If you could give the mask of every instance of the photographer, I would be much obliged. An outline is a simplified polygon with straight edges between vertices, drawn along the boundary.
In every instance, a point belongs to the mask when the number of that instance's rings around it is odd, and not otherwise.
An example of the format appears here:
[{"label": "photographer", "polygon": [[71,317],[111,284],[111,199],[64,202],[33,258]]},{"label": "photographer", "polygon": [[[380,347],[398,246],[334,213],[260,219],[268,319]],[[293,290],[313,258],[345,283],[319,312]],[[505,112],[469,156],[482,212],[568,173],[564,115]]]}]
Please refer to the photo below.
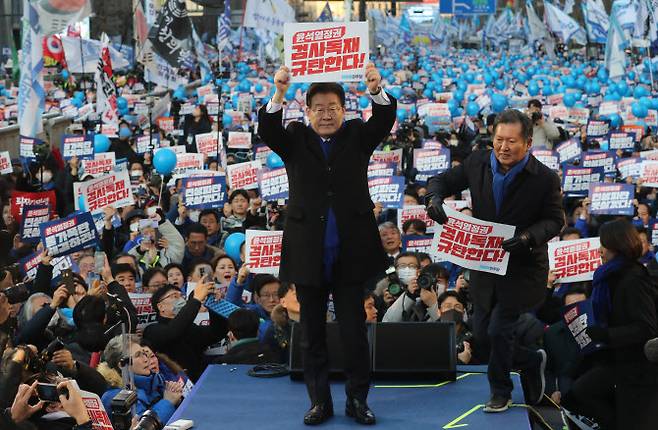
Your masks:
[{"label": "photographer", "polygon": [[142,272],[154,267],[164,267],[168,264],[173,263],[182,263],[185,246],[184,239],[173,224],[165,218],[162,213],[156,214],[151,217],[153,225],[140,228],[140,238],[137,239],[138,245],[129,250],[128,253],[136,257],[141,267]]},{"label": "photographer", "polygon": [[422,289],[418,282],[420,273],[427,274],[427,272],[420,272],[420,263],[416,254],[408,252],[404,252],[399,254],[395,261],[395,266],[397,277],[405,290],[388,309],[383,318],[382,322],[421,321],[435,321],[439,318],[436,288],[436,282],[427,282]]},{"label": "photographer", "polygon": [[532,142],[533,148],[540,149],[552,149],[554,144],[560,139],[560,133],[557,127],[551,119],[545,118],[542,112],[542,105],[540,101],[536,99],[533,99],[528,102],[528,106],[527,115],[531,118],[533,125],[533,129]]},{"label": "photographer", "polygon": [[464,319],[466,304],[463,300],[460,294],[454,291],[446,291],[439,295],[438,300],[438,304],[441,322],[455,322],[456,345],[457,357],[460,364],[472,364],[473,336],[469,328],[466,324]]}]

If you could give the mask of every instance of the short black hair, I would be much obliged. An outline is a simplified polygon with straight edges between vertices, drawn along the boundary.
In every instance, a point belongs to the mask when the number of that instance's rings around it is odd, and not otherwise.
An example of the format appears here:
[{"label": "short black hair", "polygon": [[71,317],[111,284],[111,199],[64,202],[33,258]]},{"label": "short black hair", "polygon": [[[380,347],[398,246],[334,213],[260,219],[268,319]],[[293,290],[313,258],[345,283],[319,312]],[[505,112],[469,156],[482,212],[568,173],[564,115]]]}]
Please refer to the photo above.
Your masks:
[{"label": "short black hair", "polygon": [[313,83],[309,88],[306,94],[306,106],[311,107],[312,98],[317,94],[334,94],[338,96],[342,107],[346,106],[345,105],[345,92],[342,86],[336,83]]},{"label": "short black hair", "polygon": [[187,277],[187,272],[183,265],[178,263],[173,262],[168,264],[164,267],[165,274],[166,273],[168,278],[168,276],[169,271],[173,268],[176,268],[180,270],[185,280]]},{"label": "short black hair", "polygon": [[166,273],[165,270],[159,267],[153,267],[155,268],[150,268],[144,272],[143,276],[142,277],[142,287],[148,287],[148,285],[151,279],[157,274],[161,274],[166,278],[168,278]]},{"label": "short black hair", "polygon": [[151,305],[153,310],[158,316],[160,315],[158,307],[158,304],[166,294],[173,290],[180,291],[178,288],[171,284],[166,284],[157,290],[152,294],[151,301]]},{"label": "short black hair", "polygon": [[541,110],[542,108],[542,103],[537,99],[531,99],[530,101],[529,99],[527,106],[528,108],[533,107],[535,107]]},{"label": "short black hair", "polygon": [[89,295],[85,295],[75,306],[73,310],[73,319],[77,328],[80,328],[86,325],[97,323],[103,323],[106,315],[106,304],[104,299],[99,296]]},{"label": "short black hair", "polygon": [[467,307],[467,303],[465,302],[463,297],[457,292],[453,290],[449,290],[442,293],[438,296],[437,301],[438,307],[440,308],[443,302],[449,297],[453,297],[459,301],[465,309]]},{"label": "short black hair", "polygon": [[424,235],[426,232],[427,226],[425,222],[419,219],[408,219],[403,223],[402,228],[403,231],[406,235],[406,232],[409,228],[413,226],[416,231],[420,234]]},{"label": "short black hair", "polygon": [[228,329],[232,332],[234,337],[239,340],[249,338],[254,338],[258,336],[258,331],[260,323],[259,317],[255,312],[248,309],[241,308],[236,310],[229,315],[228,320]]},{"label": "short black hair", "polygon": [[494,123],[494,137],[499,124],[521,124],[521,134],[526,143],[527,143],[531,140],[533,132],[533,127],[530,117],[515,109],[507,109],[498,115]]},{"label": "short black hair", "polygon": [[275,283],[279,284],[282,282],[278,278],[270,274],[258,274],[254,276],[252,281],[253,293],[259,296],[262,289],[266,284]]},{"label": "short black hair", "polygon": [[400,258],[407,257],[412,257],[416,259],[416,263],[420,269],[420,261],[417,253],[413,252],[406,251],[404,252],[400,252],[396,258],[395,259],[394,264],[397,268],[397,262],[398,262]]},{"label": "short black hair", "polygon": [[207,215],[211,215],[215,217],[216,220],[219,224],[220,218],[220,217],[218,213],[215,209],[203,209],[199,214],[199,218],[197,219],[201,220],[201,218]]},{"label": "short black hair", "polygon": [[296,289],[295,285],[288,282],[281,282],[277,292],[278,297],[281,299],[285,297],[288,292],[292,289]]},{"label": "short black hair", "polygon": [[565,305],[567,296],[572,295],[578,294],[582,294],[589,298],[589,294],[588,292],[589,288],[587,287],[586,282],[576,282],[578,283],[568,284],[568,288],[562,297],[562,305]]},{"label": "short black hair", "polygon": [[207,228],[200,223],[196,222],[197,223],[193,223],[188,226],[187,231],[188,236],[193,233],[199,233],[203,234],[207,238],[208,234]]},{"label": "short black hair", "polygon": [[237,189],[233,191],[232,191],[229,197],[228,202],[231,203],[237,195],[243,196],[249,203],[250,198],[248,193],[246,190],[242,189]]},{"label": "short black hair", "polygon": [[432,261],[432,260],[431,256],[427,253],[423,252],[419,252],[417,253],[416,253],[419,260],[421,262],[424,260],[428,260]]},{"label": "short black hair", "polygon": [[565,227],[559,235],[560,240],[564,240],[562,239],[567,235],[576,234],[580,237],[582,237],[582,235],[581,231],[574,227]]},{"label": "short black hair", "polygon": [[126,263],[116,263],[111,266],[112,276],[115,277],[119,274],[121,273],[130,272],[133,276],[133,277],[137,278],[137,275],[136,271],[130,264]]}]

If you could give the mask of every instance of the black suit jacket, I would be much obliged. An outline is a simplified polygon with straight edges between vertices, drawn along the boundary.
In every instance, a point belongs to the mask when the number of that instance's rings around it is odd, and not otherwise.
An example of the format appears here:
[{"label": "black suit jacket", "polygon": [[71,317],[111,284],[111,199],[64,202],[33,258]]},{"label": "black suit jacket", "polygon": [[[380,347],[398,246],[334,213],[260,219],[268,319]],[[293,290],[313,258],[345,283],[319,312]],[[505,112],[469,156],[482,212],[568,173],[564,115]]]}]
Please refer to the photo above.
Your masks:
[{"label": "black suit jacket", "polygon": [[473,152],[464,163],[430,179],[428,183],[428,195],[444,198],[469,188],[471,193],[474,217],[483,220],[516,226],[516,235],[527,230],[532,240],[533,248],[530,253],[510,255],[507,275],[503,276],[472,271],[470,287],[475,302],[486,309],[490,309],[497,300],[503,307],[523,311],[538,307],[544,301],[548,270],[547,242],[560,232],[565,222],[559,176],[531,155],[525,167],[511,183],[500,210],[497,216],[492,187],[493,177],[490,164],[491,150]]},{"label": "black suit jacket", "polygon": [[284,129],[282,125],[282,110],[269,115],[264,105],[259,111],[258,133],[264,142],[284,160],[289,182],[289,199],[284,229],[280,275],[281,280],[298,284],[319,286],[324,283],[323,268],[323,245],[327,214],[330,205],[335,213],[340,243],[336,276],[342,282],[363,282],[386,268],[386,261],[373,212],[374,206],[369,194],[367,175],[367,168],[371,155],[380,142],[388,135],[395,121],[396,100],[389,94],[390,105],[373,104],[373,116],[366,122],[356,119],[345,122],[342,128],[331,138],[331,148],[328,161],[323,152],[319,136],[309,127],[300,122],[293,122]]}]

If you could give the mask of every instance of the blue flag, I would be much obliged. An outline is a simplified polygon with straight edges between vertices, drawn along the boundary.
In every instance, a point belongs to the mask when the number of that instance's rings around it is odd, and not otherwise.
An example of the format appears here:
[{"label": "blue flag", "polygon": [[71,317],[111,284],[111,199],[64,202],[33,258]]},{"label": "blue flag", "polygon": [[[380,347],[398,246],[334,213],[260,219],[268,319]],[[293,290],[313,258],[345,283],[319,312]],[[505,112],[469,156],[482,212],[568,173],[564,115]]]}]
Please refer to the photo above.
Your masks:
[{"label": "blue flag", "polygon": [[332,12],[330,8],[329,2],[327,1],[321,13],[317,18],[317,22],[332,22],[333,20]]},{"label": "blue flag", "polygon": [[[230,6],[229,2],[225,2],[225,10],[223,14],[218,17],[217,49],[220,53],[225,46],[225,45],[229,43],[231,36],[231,15]],[[220,60],[221,63],[221,57]]]}]

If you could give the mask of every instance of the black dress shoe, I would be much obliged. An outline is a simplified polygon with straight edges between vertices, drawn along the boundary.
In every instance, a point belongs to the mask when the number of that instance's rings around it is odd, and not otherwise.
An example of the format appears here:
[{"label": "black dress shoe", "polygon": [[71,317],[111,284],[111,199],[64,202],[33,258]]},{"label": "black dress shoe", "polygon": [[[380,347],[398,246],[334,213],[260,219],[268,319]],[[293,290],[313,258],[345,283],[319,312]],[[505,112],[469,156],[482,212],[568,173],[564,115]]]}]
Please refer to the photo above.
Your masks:
[{"label": "black dress shoe", "polygon": [[371,425],[376,423],[376,419],[374,414],[365,401],[361,401],[355,398],[348,398],[346,403],[346,407],[345,412],[348,417],[354,418],[357,423],[367,425]]},{"label": "black dress shoe", "polygon": [[324,404],[317,404],[312,406],[307,412],[304,417],[304,424],[309,425],[317,425],[323,423],[334,415],[333,411],[333,407],[331,403],[326,403]]}]

